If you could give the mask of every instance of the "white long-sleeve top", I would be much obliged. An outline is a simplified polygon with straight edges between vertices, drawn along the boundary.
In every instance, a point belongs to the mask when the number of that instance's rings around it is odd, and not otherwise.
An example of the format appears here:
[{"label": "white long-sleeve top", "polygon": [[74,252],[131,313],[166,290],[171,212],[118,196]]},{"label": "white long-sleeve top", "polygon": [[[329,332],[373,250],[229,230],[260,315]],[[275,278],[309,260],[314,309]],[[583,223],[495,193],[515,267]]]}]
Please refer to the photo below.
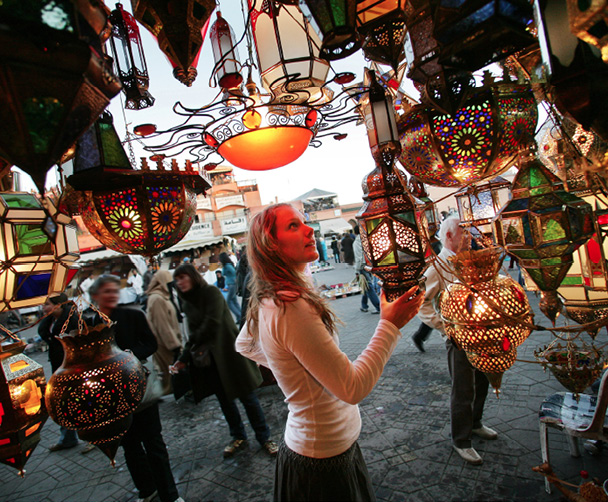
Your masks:
[{"label": "white long-sleeve top", "polygon": [[441,266],[441,276],[438,271],[435,263],[428,267],[425,273],[426,280],[425,285],[425,299],[417,315],[421,321],[439,331],[445,338],[445,330],[443,321],[436,309],[436,299],[441,291],[446,289],[449,284],[458,281],[452,272],[452,268],[448,258],[456,254],[452,251],[444,246],[437,257],[443,262]]},{"label": "white long-sleeve top", "polygon": [[286,399],[289,410],[285,433],[285,442],[290,449],[304,456],[316,458],[326,458],[343,453],[357,440],[361,429],[361,420],[357,403],[369,394],[378,380],[401,335],[398,329],[388,320],[380,320],[375,332],[368,345],[358,358],[353,362],[339,349],[337,336],[330,334],[313,308],[302,298],[278,306],[271,300],[264,300],[259,312],[259,339],[254,342],[245,325],[237,338],[236,350],[243,355],[271,369]]}]

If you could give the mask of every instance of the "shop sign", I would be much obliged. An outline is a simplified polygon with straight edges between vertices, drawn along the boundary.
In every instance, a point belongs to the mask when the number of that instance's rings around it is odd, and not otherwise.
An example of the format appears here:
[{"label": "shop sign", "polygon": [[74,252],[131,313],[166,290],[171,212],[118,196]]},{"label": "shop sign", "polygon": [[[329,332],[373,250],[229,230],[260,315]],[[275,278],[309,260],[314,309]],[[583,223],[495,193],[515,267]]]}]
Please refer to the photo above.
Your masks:
[{"label": "shop sign", "polygon": [[247,222],[247,218],[244,216],[221,220],[220,221],[222,234],[227,235],[238,233],[246,231],[248,227]]},{"label": "shop sign", "polygon": [[235,205],[244,206],[244,202],[243,195],[235,195],[219,198],[215,198],[216,210],[221,210],[222,208]]},{"label": "shop sign", "polygon": [[198,239],[202,239],[214,236],[212,222],[204,222],[202,223],[197,223],[193,224],[191,228],[186,235],[183,240],[185,241]]},{"label": "shop sign", "polygon": [[205,209],[206,210],[212,210],[211,199],[210,197],[206,197],[202,195],[201,195],[197,197],[197,210]]}]

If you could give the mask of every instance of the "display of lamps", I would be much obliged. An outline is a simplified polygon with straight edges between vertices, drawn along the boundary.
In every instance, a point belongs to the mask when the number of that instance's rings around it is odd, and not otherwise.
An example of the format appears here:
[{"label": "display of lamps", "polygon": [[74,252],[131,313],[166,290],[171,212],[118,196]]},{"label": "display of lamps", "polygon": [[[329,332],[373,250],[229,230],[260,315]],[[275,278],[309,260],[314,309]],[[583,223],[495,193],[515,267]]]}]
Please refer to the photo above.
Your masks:
[{"label": "display of lamps", "polygon": [[556,291],[563,280],[573,261],[572,253],[593,235],[592,207],[580,198],[565,191],[561,180],[547,169],[537,157],[534,144],[522,156],[519,171],[512,183],[512,198],[502,209],[494,221],[495,240],[511,255],[517,257],[520,265],[528,274],[541,291],[540,309],[554,322],[562,307]]},{"label": "display of lamps", "polygon": [[455,195],[460,219],[461,225],[468,227],[472,226],[476,228],[485,236],[492,236],[492,222],[500,210],[509,199],[511,183],[499,176],[488,182],[482,182],[476,185],[469,186]]},{"label": "display of lamps", "polygon": [[504,58],[535,43],[535,38],[529,31],[533,18],[533,11],[530,0],[439,0],[435,13],[434,36],[441,45],[439,60],[440,63],[470,71],[475,71]]},{"label": "display of lamps", "polygon": [[46,410],[43,397],[46,383],[42,366],[38,363],[23,354],[26,344],[17,337],[3,329],[0,333],[0,462],[15,468],[23,477],[25,464],[40,441],[40,432],[48,416]]},{"label": "display of lamps", "polygon": [[598,48],[601,52],[603,61],[608,63],[608,2],[605,0],[568,0],[568,12],[571,32],[580,39]]},{"label": "display of lamps", "polygon": [[303,9],[307,8],[319,31],[322,36],[322,43],[319,56],[330,61],[344,58],[359,50],[361,46],[356,28],[357,5],[355,1],[345,0],[305,0],[302,5]]},{"label": "display of lamps", "polygon": [[124,10],[122,4],[117,3],[116,8],[110,15],[112,26],[112,34],[109,40],[117,70],[126,98],[126,108],[136,110],[148,108],[153,105],[155,100],[148,91],[149,83],[149,77],[138,26],[133,16],[128,12]]},{"label": "display of lamps", "polygon": [[430,185],[447,187],[476,182],[495,177],[509,168],[517,158],[518,149],[527,142],[529,137],[533,137],[537,119],[537,105],[528,86],[503,82],[478,88],[460,109],[451,116],[427,105],[419,105],[408,113],[398,117],[398,124],[402,149],[399,159],[404,168],[422,182]]},{"label": "display of lamps", "polygon": [[248,0],[251,16],[251,30],[256,51],[263,88],[273,94],[273,103],[294,103],[323,104],[327,98],[322,89],[329,70],[329,63],[320,56],[321,41],[305,17],[297,6],[279,4],[272,0]]},{"label": "display of lamps", "polygon": [[29,174],[43,194],[46,172],[90,125],[120,90],[120,83],[102,57],[99,35],[106,25],[105,11],[99,6],[89,5],[85,12],[78,11],[74,2],[53,3],[53,15],[47,15],[47,3],[25,0],[21,3],[5,2],[0,8],[2,20],[0,32],[0,94],[2,101],[0,108],[0,156]]},{"label": "display of lamps", "polygon": [[495,247],[476,251],[464,251],[450,258],[450,264],[454,269],[457,277],[462,279],[463,283],[451,283],[441,294],[438,301],[441,316],[444,322],[446,335],[461,349],[467,352],[467,356],[472,365],[485,373],[497,392],[500,387],[503,373],[514,363],[517,353],[516,348],[524,342],[532,331],[531,326],[533,319],[527,297],[521,286],[509,277],[498,275],[501,263],[501,249]]},{"label": "display of lamps", "polygon": [[219,86],[224,89],[231,89],[238,88],[243,81],[243,77],[240,71],[241,67],[235,42],[235,36],[233,31],[229,24],[221,15],[220,10],[216,11],[217,18],[211,27],[209,37],[211,44],[215,65],[215,77]]},{"label": "display of lamps", "polygon": [[148,29],[157,40],[160,49],[167,57],[173,68],[174,77],[189,88],[194,81],[198,73],[196,68],[210,18],[217,4],[212,0],[131,0],[134,17],[144,26]]},{"label": "display of lamps", "polygon": [[0,311],[41,305],[50,294],[62,292],[73,277],[77,269],[71,268],[79,257],[76,228],[70,225],[70,218],[57,212],[50,200],[46,199],[42,202],[32,194],[13,192],[0,193]]},{"label": "display of lamps", "polygon": [[146,383],[145,373],[139,360],[129,351],[123,351],[116,345],[113,326],[102,323],[90,328],[84,325],[82,331],[76,330],[70,333],[64,333],[58,339],[62,344],[64,352],[64,360],[61,366],[51,377],[46,388],[45,397],[46,407],[51,418],[58,424],[68,429],[77,430],[80,438],[95,445],[103,451],[114,464],[114,458],[122,437],[132,423],[132,414],[139,404],[144,395]]}]

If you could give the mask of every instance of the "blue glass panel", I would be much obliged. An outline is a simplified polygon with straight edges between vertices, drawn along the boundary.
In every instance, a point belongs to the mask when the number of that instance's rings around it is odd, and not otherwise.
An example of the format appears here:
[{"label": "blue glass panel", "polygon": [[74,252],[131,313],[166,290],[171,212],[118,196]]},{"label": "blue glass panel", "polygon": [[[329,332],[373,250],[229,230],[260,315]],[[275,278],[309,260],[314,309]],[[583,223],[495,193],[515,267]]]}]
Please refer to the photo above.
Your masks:
[{"label": "blue glass panel", "polygon": [[18,300],[23,300],[39,296],[44,296],[48,295],[51,277],[51,273],[45,273],[41,274],[20,274],[17,278],[17,289],[15,299]]}]

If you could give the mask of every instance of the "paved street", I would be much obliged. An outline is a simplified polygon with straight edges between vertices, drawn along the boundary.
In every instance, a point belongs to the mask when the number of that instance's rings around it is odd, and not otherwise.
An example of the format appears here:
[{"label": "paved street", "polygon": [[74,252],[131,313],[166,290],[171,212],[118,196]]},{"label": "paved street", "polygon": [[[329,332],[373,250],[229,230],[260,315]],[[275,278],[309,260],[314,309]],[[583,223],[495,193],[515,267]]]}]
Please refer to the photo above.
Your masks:
[{"label": "paved street", "polygon": [[[403,329],[403,337],[376,388],[360,405],[363,425],[360,443],[380,501],[493,501],[497,500],[556,501],[560,496],[545,494],[543,479],[530,468],[541,463],[537,412],[543,397],[563,389],[549,372],[545,373],[539,365],[519,362],[505,374],[500,399],[490,394],[486,406],[485,423],[500,433],[498,441],[474,440],[474,446],[484,458],[484,465],[477,467],[469,466],[452,451],[449,435],[449,378],[444,344],[437,332],[433,333],[424,354],[419,353],[411,342],[411,335],[418,325],[417,318]],[[222,460],[222,449],[229,439],[228,429],[215,398],[211,397],[197,405],[167,399],[160,406],[165,438],[180,493],[187,502],[208,501],[272,501],[274,463],[252,439],[246,451],[229,460]],[[20,479],[15,470],[0,465],[0,501],[14,502],[71,501],[78,502],[133,501],[137,496],[120,450],[117,456],[116,468],[112,468],[104,455],[97,450],[82,456],[80,447],[55,453],[48,453],[48,447],[57,442],[60,428],[49,419],[42,433],[42,440],[26,466],[26,479]],[[340,329],[340,346],[353,360],[365,346],[379,317],[359,311],[360,295],[334,300],[331,305],[346,325]],[[561,433],[550,431],[550,449],[554,471],[564,479],[578,484],[581,468],[602,479],[608,477],[608,448],[597,458],[584,453],[579,459],[570,458],[565,437]],[[275,440],[280,440],[287,413],[286,407],[278,387],[260,389],[259,395]],[[353,271],[345,265],[338,265],[338,269],[315,274],[316,283],[330,285],[352,279]],[[550,334],[535,331],[519,350],[519,359],[533,360],[533,350],[551,340]],[[538,324],[549,324],[539,311],[537,298],[529,293]],[[33,358],[44,363],[47,376],[51,373],[45,355],[37,352]],[[598,345],[606,344],[606,329],[598,336]]]}]

